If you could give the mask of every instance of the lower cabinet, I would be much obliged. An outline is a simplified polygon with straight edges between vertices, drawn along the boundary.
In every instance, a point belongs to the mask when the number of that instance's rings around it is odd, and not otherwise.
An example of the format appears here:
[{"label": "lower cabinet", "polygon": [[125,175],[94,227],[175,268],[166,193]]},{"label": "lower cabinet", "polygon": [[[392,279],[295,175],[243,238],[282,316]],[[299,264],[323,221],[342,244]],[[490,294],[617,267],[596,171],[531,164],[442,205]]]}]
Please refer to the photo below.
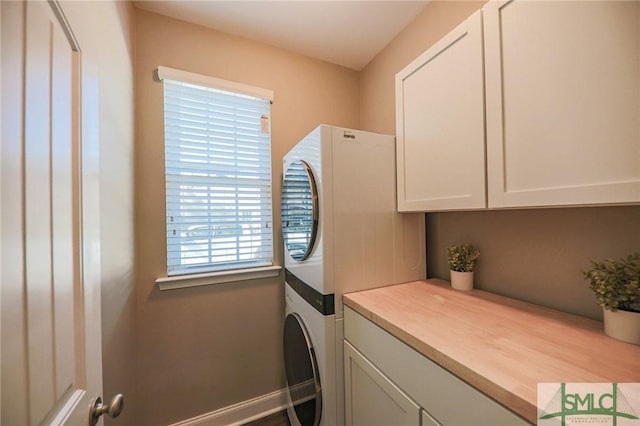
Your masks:
[{"label": "lower cabinet", "polygon": [[531,425],[527,421],[447,371],[350,308],[345,306],[344,312],[345,346],[345,410],[347,426],[395,425],[450,426],[476,426],[480,425],[507,426]]},{"label": "lower cabinet", "polygon": [[421,408],[396,386],[359,352],[345,340],[344,346],[345,366],[345,403],[346,425],[351,426],[386,426],[390,425],[405,426],[420,426],[421,414]]}]

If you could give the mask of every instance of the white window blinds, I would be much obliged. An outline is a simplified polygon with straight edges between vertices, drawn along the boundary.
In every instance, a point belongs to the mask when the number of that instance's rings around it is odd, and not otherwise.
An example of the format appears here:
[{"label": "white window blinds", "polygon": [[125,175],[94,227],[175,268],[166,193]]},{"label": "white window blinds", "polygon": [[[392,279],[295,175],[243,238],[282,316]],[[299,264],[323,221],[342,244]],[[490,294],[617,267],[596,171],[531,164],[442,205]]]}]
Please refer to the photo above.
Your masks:
[{"label": "white window blinds", "polygon": [[[167,255],[168,275],[198,273],[272,265],[273,259],[270,118],[270,98],[251,96],[251,87],[170,69],[160,68],[158,75],[163,80],[164,96]],[[256,89],[257,94],[265,94],[264,89]],[[225,89],[239,87],[239,92]],[[198,83],[212,83],[216,86]]]}]

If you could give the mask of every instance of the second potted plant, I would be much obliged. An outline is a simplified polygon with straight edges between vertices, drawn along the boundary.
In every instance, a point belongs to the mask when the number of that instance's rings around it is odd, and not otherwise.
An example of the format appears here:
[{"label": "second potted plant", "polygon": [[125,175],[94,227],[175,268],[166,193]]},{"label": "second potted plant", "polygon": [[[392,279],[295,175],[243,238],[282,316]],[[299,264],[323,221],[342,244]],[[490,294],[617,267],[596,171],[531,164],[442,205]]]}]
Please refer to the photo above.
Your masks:
[{"label": "second potted plant", "polygon": [[640,344],[640,253],[635,253],[618,260],[607,259],[600,262],[592,261],[591,268],[583,272],[603,311],[605,333],[612,337],[629,343]]},{"label": "second potted plant", "polygon": [[454,289],[463,290],[471,290],[473,287],[473,273],[476,263],[480,256],[479,252],[473,245],[467,244],[461,244],[459,245],[452,245],[447,248],[448,254],[448,264],[451,276],[451,284]]}]

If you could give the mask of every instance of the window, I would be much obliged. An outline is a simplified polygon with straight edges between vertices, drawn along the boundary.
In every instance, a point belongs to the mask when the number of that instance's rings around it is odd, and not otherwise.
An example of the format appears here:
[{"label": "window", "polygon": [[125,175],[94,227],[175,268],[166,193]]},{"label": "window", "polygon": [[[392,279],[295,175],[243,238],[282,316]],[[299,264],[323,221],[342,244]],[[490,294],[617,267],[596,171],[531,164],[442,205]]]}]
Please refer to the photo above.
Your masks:
[{"label": "window", "polygon": [[158,76],[163,82],[164,96],[165,171],[166,189],[167,272],[169,276],[234,270],[273,265],[271,142],[269,125],[272,92],[262,89],[167,68],[158,67]]}]

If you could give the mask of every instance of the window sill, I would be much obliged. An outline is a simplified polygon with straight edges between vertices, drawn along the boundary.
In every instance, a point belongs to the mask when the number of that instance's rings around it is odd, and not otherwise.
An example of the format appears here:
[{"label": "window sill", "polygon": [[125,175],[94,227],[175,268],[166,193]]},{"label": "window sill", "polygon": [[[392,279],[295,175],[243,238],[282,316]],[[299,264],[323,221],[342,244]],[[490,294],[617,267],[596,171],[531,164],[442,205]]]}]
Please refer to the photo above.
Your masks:
[{"label": "window sill", "polygon": [[272,266],[215,272],[158,278],[154,281],[158,286],[160,290],[168,290],[207,285],[211,285],[231,282],[273,277],[279,276],[282,266]]}]

